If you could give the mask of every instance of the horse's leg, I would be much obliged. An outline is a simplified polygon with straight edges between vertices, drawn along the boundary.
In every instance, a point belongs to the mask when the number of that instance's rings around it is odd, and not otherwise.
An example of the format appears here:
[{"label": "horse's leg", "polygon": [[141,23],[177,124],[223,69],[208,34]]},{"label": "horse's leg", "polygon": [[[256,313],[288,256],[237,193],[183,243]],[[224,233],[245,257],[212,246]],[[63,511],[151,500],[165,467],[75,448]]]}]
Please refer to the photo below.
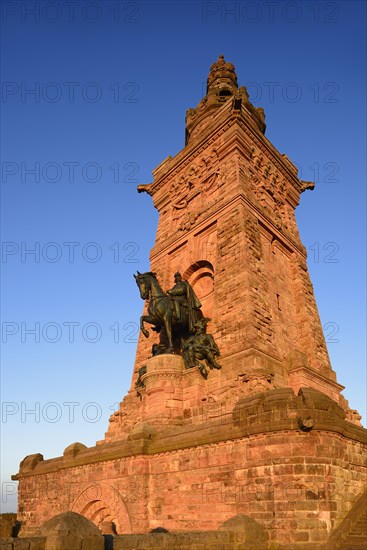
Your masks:
[{"label": "horse's leg", "polygon": [[141,331],[147,339],[149,336],[149,332],[146,328],[145,330],[144,322],[146,322],[150,324],[155,325],[155,321],[152,316],[146,315],[140,317],[140,329]]},{"label": "horse's leg", "polygon": [[163,320],[167,337],[168,342],[168,346],[167,353],[173,353],[174,351],[172,335],[172,313],[170,316],[168,311],[166,313]]}]

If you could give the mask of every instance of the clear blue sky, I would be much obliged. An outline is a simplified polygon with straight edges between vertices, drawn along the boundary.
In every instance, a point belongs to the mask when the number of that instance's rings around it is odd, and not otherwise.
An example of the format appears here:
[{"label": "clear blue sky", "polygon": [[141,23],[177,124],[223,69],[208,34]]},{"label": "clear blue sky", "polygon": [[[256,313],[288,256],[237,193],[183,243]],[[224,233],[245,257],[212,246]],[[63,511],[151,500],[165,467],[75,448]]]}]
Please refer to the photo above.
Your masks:
[{"label": "clear blue sky", "polygon": [[[47,458],[61,455],[65,447],[76,440],[89,446],[104,437],[110,415],[129,388],[136,349],[136,327],[143,307],[132,273],[149,269],[149,253],[154,241],[157,217],[149,196],[136,194],[137,183],[150,183],[152,170],[168,155],[174,156],[184,145],[185,109],[196,106],[203,95],[209,67],[221,53],[236,66],[239,83],[247,85],[253,104],[265,108],[268,139],[300,167],[302,180],[316,180],[316,189],[303,194],[297,215],[302,241],[308,250],[308,264],[334,370],[352,407],[365,414],[365,122],[365,2],[189,2],[154,2],[82,1],[69,5],[56,0],[39,2],[2,2],[2,234],[3,246],[2,269],[2,451],[3,511],[15,509],[14,485],[8,481],[25,455],[40,452]],[[30,12],[38,4],[40,12]]]}]

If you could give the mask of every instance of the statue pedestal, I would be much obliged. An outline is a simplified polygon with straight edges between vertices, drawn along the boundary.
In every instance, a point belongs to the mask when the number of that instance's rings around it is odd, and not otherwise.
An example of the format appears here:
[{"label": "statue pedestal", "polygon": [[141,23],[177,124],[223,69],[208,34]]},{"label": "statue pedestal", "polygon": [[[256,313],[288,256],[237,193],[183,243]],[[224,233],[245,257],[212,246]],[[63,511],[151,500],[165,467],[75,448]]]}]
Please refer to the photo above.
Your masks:
[{"label": "statue pedestal", "polygon": [[145,387],[146,402],[145,405],[145,420],[182,418],[183,414],[183,402],[182,375],[185,369],[183,360],[181,356],[169,354],[163,354],[151,358],[146,362],[147,372],[142,377],[142,381]]}]

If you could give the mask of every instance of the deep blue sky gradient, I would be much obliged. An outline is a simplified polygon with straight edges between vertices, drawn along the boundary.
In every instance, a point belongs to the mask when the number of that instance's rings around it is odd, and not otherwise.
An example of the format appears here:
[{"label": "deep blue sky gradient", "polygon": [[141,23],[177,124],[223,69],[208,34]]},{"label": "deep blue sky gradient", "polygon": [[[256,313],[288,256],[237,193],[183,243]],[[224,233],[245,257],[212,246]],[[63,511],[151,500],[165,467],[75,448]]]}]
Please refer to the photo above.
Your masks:
[{"label": "deep blue sky gradient", "polygon": [[[110,415],[129,388],[136,349],[136,326],[143,306],[132,273],[149,269],[149,252],[154,242],[157,215],[149,196],[136,194],[137,183],[150,183],[152,170],[168,155],[174,156],[184,145],[185,109],[196,106],[204,94],[209,67],[221,53],[236,66],[239,83],[247,85],[253,103],[266,109],[267,138],[300,167],[302,180],[316,180],[316,190],[305,192],[296,213],[302,240],[308,251],[308,264],[333,366],[351,406],[365,415],[365,136],[366,124],[365,33],[366,3],[354,1],[342,2],[76,2],[73,20],[63,1],[46,2],[2,2],[2,235],[3,247],[2,268],[2,451],[3,511],[16,507],[9,478],[26,454],[41,452],[47,458],[61,455],[65,447],[76,440],[89,446],[104,437]],[[38,242],[41,252],[39,263],[32,255],[21,256],[21,248],[34,248]],[[40,324],[40,342],[23,330]],[[66,242],[75,242],[75,260],[71,263]],[[24,172],[39,163],[40,179]],[[76,322],[74,342],[70,341],[67,323]],[[40,5],[40,18],[25,12],[36,4]],[[101,338],[92,344],[95,332],[91,322],[100,327]],[[95,262],[90,261],[97,249],[91,242],[96,243],[102,258]],[[39,95],[25,94],[25,90],[39,86]],[[73,180],[68,169],[71,162],[77,163]],[[57,326],[61,329],[60,339],[52,344]],[[59,261],[51,262],[56,251],[61,254]],[[5,335],[12,328],[17,334]]]}]

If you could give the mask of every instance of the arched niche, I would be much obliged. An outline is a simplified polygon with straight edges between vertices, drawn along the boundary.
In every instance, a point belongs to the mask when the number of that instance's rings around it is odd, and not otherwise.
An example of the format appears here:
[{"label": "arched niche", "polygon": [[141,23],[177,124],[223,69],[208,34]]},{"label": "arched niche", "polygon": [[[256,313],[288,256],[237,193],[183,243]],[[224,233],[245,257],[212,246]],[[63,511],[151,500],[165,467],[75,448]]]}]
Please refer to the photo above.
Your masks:
[{"label": "arched niche", "polygon": [[113,486],[98,484],[93,484],[82,491],[72,505],[71,510],[80,514],[91,521],[104,532],[104,526],[108,524],[116,528],[117,533],[132,533],[132,528],[130,518],[126,505],[120,493]]},{"label": "arched niche", "polygon": [[200,301],[202,305],[202,311],[205,317],[213,319],[214,313],[214,267],[208,260],[200,260],[190,265],[190,266],[183,274],[183,279],[189,281]]}]

